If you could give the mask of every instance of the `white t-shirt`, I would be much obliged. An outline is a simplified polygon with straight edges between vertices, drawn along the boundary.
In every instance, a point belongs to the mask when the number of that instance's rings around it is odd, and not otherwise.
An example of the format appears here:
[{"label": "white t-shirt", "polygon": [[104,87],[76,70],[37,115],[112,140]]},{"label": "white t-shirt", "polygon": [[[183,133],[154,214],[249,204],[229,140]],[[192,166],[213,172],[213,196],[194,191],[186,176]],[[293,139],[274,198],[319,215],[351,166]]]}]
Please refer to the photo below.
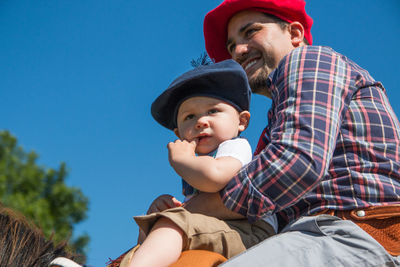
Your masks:
[{"label": "white t-shirt", "polygon": [[252,150],[250,145],[246,139],[244,138],[237,138],[229,140],[228,140],[221,143],[218,147],[216,153],[215,158],[226,157],[226,156],[235,158],[239,160],[242,164],[242,166],[243,166],[247,164],[251,161],[252,157]]}]

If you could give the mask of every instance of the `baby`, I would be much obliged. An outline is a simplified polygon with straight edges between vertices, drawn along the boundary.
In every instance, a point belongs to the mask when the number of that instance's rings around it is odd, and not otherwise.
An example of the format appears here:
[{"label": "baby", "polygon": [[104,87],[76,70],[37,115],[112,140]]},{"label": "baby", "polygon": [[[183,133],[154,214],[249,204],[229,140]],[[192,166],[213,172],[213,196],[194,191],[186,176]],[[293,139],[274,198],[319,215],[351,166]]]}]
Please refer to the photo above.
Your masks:
[{"label": "baby", "polygon": [[155,200],[149,208],[148,215],[134,217],[143,235],[139,238],[139,242],[144,241],[129,261],[129,266],[168,266],[178,259],[182,251],[193,249],[211,250],[229,258],[239,253],[276,233],[277,223],[275,216],[267,216],[251,225],[245,218],[230,220],[221,220],[211,216],[187,211],[184,207],[186,202],[200,192],[219,192],[244,165],[250,162],[252,157],[251,148],[247,140],[239,136],[248,126],[250,115],[249,111],[250,91],[246,75],[241,66],[233,60],[227,60],[219,63],[199,67],[180,76],[152,104],[152,115],[160,124],[173,131],[179,139],[168,144],[170,164],[183,179],[184,204],[170,195],[162,195]]}]

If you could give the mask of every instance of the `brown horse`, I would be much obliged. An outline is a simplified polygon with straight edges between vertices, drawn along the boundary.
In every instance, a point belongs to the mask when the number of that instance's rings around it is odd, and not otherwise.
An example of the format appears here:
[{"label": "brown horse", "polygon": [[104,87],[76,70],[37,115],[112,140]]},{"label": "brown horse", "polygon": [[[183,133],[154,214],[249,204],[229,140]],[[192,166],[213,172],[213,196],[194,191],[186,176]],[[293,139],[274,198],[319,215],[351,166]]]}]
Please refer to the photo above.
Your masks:
[{"label": "brown horse", "polygon": [[32,267],[63,266],[69,266],[57,264],[53,265],[49,264],[58,257],[63,257],[71,259],[75,257],[72,253],[68,252],[66,246],[66,241],[56,245],[52,240],[46,239],[41,230],[31,223],[23,216],[19,213],[7,208],[0,204],[0,266],[5,267],[19,267],[23,266]]}]

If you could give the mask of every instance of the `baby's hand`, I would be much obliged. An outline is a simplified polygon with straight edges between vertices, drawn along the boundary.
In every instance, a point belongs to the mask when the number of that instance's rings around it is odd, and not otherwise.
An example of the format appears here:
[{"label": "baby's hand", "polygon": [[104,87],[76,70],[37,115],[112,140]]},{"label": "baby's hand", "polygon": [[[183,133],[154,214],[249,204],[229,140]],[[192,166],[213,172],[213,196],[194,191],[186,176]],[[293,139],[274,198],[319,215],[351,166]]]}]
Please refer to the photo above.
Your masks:
[{"label": "baby's hand", "polygon": [[158,212],[171,208],[178,207],[182,206],[182,203],[174,197],[170,195],[166,194],[162,195],[161,195],[154,200],[150,206],[147,212],[147,214]]},{"label": "baby's hand", "polygon": [[174,162],[184,160],[188,157],[195,157],[195,150],[197,145],[197,141],[196,140],[189,142],[185,140],[179,140],[179,139],[174,142],[170,142],[167,146],[169,151],[169,160],[172,166]]}]

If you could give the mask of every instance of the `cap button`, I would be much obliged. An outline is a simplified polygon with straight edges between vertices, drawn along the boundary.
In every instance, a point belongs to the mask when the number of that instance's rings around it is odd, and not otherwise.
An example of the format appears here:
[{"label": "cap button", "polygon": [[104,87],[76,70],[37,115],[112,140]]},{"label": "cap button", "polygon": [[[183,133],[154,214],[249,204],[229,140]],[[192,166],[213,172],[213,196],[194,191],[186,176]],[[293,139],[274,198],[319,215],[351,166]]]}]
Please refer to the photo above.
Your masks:
[{"label": "cap button", "polygon": [[363,210],[358,210],[356,213],[357,216],[360,217],[364,217],[365,215],[365,211]]}]

